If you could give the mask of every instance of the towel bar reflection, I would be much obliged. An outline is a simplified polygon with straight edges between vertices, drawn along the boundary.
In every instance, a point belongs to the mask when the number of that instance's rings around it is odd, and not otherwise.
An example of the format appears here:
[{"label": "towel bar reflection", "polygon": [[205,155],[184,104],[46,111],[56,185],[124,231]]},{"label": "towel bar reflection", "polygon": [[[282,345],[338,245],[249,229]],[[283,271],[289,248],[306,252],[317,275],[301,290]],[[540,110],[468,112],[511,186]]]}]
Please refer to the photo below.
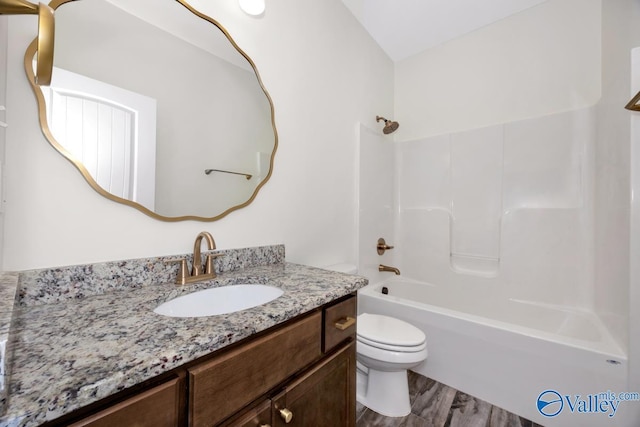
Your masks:
[{"label": "towel bar reflection", "polygon": [[244,176],[247,180],[249,180],[252,178],[252,175],[243,173],[229,171],[216,169],[207,169],[203,172],[208,175],[212,172],[219,172],[238,175]]},{"label": "towel bar reflection", "polygon": [[640,111],[640,104],[637,103],[640,102],[640,92],[637,93],[625,107],[626,109],[634,111]]}]

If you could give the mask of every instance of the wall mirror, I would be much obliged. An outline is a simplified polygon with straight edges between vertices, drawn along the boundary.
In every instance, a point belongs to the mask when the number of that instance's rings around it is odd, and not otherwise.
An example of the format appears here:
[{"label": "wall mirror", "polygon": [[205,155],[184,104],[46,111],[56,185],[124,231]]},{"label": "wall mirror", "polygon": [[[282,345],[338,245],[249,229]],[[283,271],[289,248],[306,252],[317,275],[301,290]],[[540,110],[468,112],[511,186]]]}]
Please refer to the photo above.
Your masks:
[{"label": "wall mirror", "polygon": [[56,26],[53,75],[50,87],[36,85],[34,79],[34,56],[37,52],[36,40],[25,53],[25,69],[38,101],[41,129],[52,146],[74,164],[93,188],[109,199],[132,206],[157,219],[173,221],[190,219],[212,221],[249,204],[271,175],[277,142],[273,105],[253,62],[236,44],[223,27],[182,0],[55,0],[49,4],[55,11]]}]

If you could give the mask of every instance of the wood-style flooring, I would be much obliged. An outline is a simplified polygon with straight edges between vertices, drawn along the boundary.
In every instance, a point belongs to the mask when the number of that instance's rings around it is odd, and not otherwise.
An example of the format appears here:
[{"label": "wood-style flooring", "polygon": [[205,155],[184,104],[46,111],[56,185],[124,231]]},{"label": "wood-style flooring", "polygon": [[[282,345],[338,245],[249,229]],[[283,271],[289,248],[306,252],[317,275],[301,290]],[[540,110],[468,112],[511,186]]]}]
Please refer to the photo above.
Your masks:
[{"label": "wood-style flooring", "polygon": [[404,417],[385,417],[357,403],[357,427],[520,427],[543,427],[537,424],[462,392],[413,372],[409,371],[409,385],[411,408],[411,413]]}]

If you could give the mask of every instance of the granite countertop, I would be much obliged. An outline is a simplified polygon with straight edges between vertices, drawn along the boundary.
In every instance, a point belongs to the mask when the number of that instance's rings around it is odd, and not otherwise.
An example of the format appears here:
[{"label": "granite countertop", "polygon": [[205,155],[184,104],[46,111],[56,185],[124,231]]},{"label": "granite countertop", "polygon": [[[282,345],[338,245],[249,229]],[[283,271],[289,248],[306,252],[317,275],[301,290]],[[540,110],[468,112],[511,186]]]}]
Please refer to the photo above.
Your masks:
[{"label": "granite countertop", "polygon": [[[367,284],[366,278],[283,262],[244,268],[219,274],[215,280],[182,286],[169,283],[111,292],[39,305],[14,307],[10,341],[13,352],[6,409],[0,420],[2,426],[35,426],[180,366],[357,290]],[[173,318],[155,314],[152,310],[160,304],[179,295],[211,287],[223,286],[243,282],[270,284],[286,291],[281,297],[264,305],[230,314],[196,318]]]}]

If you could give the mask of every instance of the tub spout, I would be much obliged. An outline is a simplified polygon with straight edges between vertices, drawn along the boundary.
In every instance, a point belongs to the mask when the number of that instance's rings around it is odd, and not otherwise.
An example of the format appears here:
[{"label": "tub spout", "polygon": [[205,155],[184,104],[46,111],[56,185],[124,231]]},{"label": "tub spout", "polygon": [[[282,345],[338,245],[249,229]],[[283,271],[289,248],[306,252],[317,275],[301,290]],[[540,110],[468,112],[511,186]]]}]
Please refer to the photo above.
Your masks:
[{"label": "tub spout", "polygon": [[384,272],[386,271],[396,273],[394,274],[399,275],[401,274],[399,269],[397,268],[384,265],[380,264],[379,266],[379,270],[380,272]]}]

